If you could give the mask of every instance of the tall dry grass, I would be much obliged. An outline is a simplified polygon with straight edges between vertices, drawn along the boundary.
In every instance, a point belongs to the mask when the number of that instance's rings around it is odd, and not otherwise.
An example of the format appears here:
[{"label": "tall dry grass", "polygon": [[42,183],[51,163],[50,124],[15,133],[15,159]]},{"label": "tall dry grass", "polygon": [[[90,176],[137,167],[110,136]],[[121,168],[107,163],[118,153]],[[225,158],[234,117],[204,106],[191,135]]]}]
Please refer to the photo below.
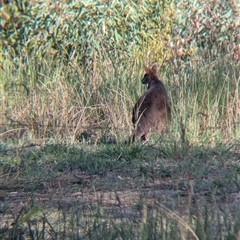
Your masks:
[{"label": "tall dry grass", "polygon": [[[140,61],[123,61],[119,66],[99,64],[94,76],[91,71],[87,71],[76,63],[65,64],[50,58],[38,62],[35,58],[21,64],[21,59],[17,62],[5,61],[4,67],[0,74],[1,90],[1,112],[2,134],[7,136],[9,131],[20,130],[26,133],[32,138],[52,138],[70,140],[74,142],[83,132],[88,131],[95,135],[99,132],[100,136],[109,133],[127,138],[132,129],[131,116],[132,108],[136,100],[145,90],[140,81],[144,72]],[[197,61],[190,64],[182,64],[177,70],[167,63],[160,68],[159,74],[163,80],[169,93],[173,110],[173,121],[172,128],[175,135],[179,135],[180,124],[181,120],[186,129],[186,133],[191,141],[196,142],[204,138],[213,139],[217,137],[226,139],[239,136],[239,123],[240,119],[239,110],[239,63],[231,62],[222,60],[210,63]]]}]

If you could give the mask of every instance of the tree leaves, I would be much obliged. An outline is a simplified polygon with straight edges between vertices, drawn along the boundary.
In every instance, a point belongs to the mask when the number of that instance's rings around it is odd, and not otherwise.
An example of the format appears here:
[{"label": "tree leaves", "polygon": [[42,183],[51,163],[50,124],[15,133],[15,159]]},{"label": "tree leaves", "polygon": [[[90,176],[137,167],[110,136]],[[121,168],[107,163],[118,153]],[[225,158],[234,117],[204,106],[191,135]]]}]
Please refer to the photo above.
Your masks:
[{"label": "tree leaves", "polygon": [[[108,1],[100,3],[96,1],[92,2],[86,1],[66,3],[59,3],[55,1],[40,4],[32,2],[27,5],[22,12],[17,10],[11,12],[11,16],[6,19],[9,20],[0,35],[9,43],[3,48],[11,46],[17,52],[21,52],[23,45],[25,51],[31,53],[34,49],[39,48],[43,50],[41,54],[46,55],[44,49],[49,47],[49,42],[53,42],[53,46],[58,54],[62,54],[62,49],[57,46],[64,45],[73,45],[78,51],[76,58],[80,60],[87,57],[91,58],[94,53],[94,49],[99,52],[111,54],[112,51],[117,51],[123,55],[134,47],[137,51],[142,45],[142,40],[148,38],[148,35],[154,35],[154,26],[159,23],[160,24],[158,16],[161,12],[160,6],[156,9],[158,1],[144,2],[137,4],[133,1]],[[12,4],[11,8],[17,9],[17,5]],[[13,29],[17,29],[12,35]],[[140,26],[145,26],[143,30]]]}]

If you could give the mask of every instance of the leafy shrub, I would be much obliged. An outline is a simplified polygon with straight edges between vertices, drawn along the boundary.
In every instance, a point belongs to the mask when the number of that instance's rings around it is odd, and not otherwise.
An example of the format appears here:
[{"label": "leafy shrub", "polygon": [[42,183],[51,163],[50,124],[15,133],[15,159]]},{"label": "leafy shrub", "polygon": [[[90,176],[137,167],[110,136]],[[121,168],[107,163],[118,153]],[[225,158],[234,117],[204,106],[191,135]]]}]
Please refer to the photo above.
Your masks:
[{"label": "leafy shrub", "polygon": [[[151,50],[156,48],[157,39],[165,32],[169,33],[169,25],[167,21],[162,21],[167,17],[162,13],[172,15],[174,9],[170,10],[170,5],[164,1],[160,2],[155,0],[146,2],[138,3],[138,1],[109,1],[105,2],[91,1],[74,1],[66,2],[52,1],[23,3],[21,6],[14,2],[3,6],[0,14],[3,16],[1,36],[3,40],[1,44],[4,46],[4,49],[12,50],[16,54],[23,53],[27,56],[30,54],[36,54],[40,58],[49,54],[61,57],[63,52],[67,60],[77,59],[86,66],[92,61],[106,59],[113,61],[134,55],[138,52],[142,57],[141,48],[143,43],[148,43],[149,38],[154,40],[149,42],[154,44]],[[164,44],[160,43],[158,49],[163,55],[163,48]]]},{"label": "leafy shrub", "polygon": [[235,0],[227,1],[229,0],[217,0],[213,1],[203,0],[192,1],[186,0],[181,0],[176,7],[177,10],[175,14],[177,24],[174,28],[176,45],[174,46],[176,50],[176,56],[185,56],[186,54],[195,52],[204,61],[214,61],[219,57],[227,57],[228,59],[239,60],[240,48],[240,8],[239,1]]},{"label": "leafy shrub", "polygon": [[240,49],[240,8],[237,0],[218,0],[214,1],[198,0],[193,2],[189,0],[173,1],[160,1],[152,0],[150,1],[108,1],[104,2],[94,1],[33,1],[20,3],[16,1],[3,5],[0,14],[2,18],[1,27],[1,47],[5,50],[12,50],[17,56],[21,53],[27,56],[31,54],[36,55],[40,58],[50,54],[63,57],[69,60],[78,60],[86,67],[96,68],[96,61],[100,63],[104,60],[116,64],[120,61],[131,56],[143,58],[147,61],[155,61],[162,62],[167,60],[179,58],[184,61],[201,50],[205,58],[215,59],[218,55],[227,55],[233,59],[238,61]]}]

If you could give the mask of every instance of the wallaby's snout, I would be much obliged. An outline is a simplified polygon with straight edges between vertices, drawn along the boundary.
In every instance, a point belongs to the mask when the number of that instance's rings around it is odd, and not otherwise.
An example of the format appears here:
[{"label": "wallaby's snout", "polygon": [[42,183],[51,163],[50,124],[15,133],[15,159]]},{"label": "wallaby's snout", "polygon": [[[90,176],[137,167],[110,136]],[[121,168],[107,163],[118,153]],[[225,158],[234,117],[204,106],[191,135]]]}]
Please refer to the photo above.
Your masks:
[{"label": "wallaby's snout", "polygon": [[146,92],[139,98],[135,105],[133,109],[132,116],[132,121],[134,125],[134,133],[132,139],[132,143],[138,138],[145,140],[147,139],[147,135],[152,132],[162,132],[166,131],[171,121],[171,108],[169,99],[166,88],[163,83],[159,78],[157,74],[157,65],[155,64],[150,67],[144,66],[146,72],[141,82],[144,84],[148,84],[148,88]]},{"label": "wallaby's snout", "polygon": [[148,74],[144,74],[144,76],[141,81],[143,85],[144,84],[147,84],[149,80],[148,81],[149,75]]}]

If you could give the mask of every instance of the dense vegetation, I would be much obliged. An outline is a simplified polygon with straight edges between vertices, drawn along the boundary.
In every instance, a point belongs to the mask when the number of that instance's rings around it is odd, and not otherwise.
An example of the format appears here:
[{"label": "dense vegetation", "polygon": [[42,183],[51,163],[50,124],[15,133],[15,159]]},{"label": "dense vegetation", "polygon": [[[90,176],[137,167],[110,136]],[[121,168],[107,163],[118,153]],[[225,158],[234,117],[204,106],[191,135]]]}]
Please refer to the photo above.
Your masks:
[{"label": "dense vegetation", "polygon": [[[0,85],[0,162],[2,187],[0,187],[1,201],[0,210],[3,214],[0,235],[3,239],[15,239],[21,236],[26,236],[31,239],[96,239],[100,236],[106,239],[239,239],[240,214],[237,203],[237,195],[239,190],[240,128],[240,6],[237,0],[125,1],[21,1],[13,0],[1,6],[0,47],[1,54]],[[131,113],[134,103],[144,90],[140,82],[143,74],[143,63],[149,65],[156,61],[160,67],[159,74],[169,91],[173,112],[173,123],[167,136],[154,135],[147,144],[138,143],[131,145],[127,144],[132,130]],[[114,200],[117,206],[111,205]],[[46,200],[51,195],[51,201]]]}]

